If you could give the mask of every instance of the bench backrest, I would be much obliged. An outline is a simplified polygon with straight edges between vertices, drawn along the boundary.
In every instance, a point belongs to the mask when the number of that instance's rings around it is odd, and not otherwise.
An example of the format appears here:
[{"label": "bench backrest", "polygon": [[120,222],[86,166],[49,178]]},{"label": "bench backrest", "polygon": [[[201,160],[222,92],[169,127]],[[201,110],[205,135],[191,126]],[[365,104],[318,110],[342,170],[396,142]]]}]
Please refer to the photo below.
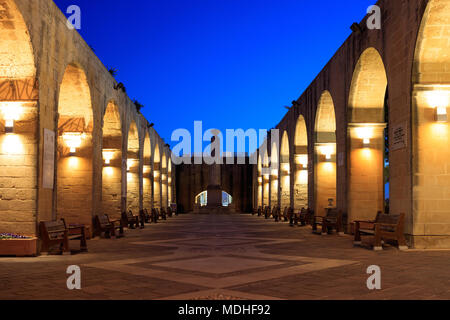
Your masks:
[{"label": "bench backrest", "polygon": [[41,222],[41,226],[42,236],[47,236],[50,240],[55,239],[61,239],[63,238],[66,231],[66,227],[65,222],[64,220],[57,220],[59,221]]},{"label": "bench backrest", "polygon": [[102,228],[107,226],[110,225],[110,221],[108,216],[105,214],[103,215],[98,215],[96,216],[96,220],[99,226]]},{"label": "bench backrest", "polygon": [[328,210],[327,215],[326,217],[329,218],[334,219],[338,219],[342,218],[342,212],[340,210],[334,209],[330,209],[332,210]]},{"label": "bench backrest", "polygon": [[404,225],[405,213],[400,213],[402,214],[380,214],[377,218],[377,223],[395,225],[395,227],[388,228],[384,228],[382,229],[386,229],[386,231],[392,231],[399,230],[403,231]]}]

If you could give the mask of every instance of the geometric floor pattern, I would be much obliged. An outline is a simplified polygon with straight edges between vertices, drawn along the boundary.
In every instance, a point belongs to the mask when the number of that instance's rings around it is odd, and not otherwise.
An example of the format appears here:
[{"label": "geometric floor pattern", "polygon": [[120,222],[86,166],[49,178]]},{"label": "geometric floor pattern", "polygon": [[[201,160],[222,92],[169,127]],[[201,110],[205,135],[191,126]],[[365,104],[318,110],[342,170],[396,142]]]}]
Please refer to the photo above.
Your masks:
[{"label": "geometric floor pattern", "polygon": [[[126,237],[119,239],[95,239],[88,242],[89,252],[70,256],[44,256],[33,258],[0,258],[0,299],[28,299],[39,300],[62,299],[131,299],[173,300],[220,299],[224,300],[245,299],[270,300],[285,299],[300,300],[333,299],[450,299],[450,250],[422,251],[416,250],[400,251],[393,247],[387,247],[381,252],[375,252],[366,248],[353,247],[351,236],[328,235],[324,236],[312,234],[310,227],[291,227],[285,222],[277,222],[250,215],[181,215],[154,225],[147,225],[145,229],[126,230]],[[382,272],[382,290],[371,291],[366,287],[367,267],[371,265],[379,265]],[[66,270],[69,265],[77,265],[81,268],[82,290],[68,290],[66,284],[67,277]],[[71,243],[75,248],[78,243]]]}]

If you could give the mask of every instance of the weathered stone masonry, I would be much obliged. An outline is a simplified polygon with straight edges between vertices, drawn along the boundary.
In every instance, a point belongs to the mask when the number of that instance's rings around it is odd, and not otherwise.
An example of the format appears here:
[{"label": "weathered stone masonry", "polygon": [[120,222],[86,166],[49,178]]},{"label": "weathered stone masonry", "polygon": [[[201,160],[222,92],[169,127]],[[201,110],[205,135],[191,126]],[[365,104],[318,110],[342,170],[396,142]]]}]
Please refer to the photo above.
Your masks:
[{"label": "weathered stone masonry", "polygon": [[[153,128],[149,128],[147,120],[137,112],[134,105],[76,30],[69,30],[66,25],[66,18],[51,0],[0,0],[0,232],[13,232],[36,236],[38,223],[63,217],[70,223],[80,223],[91,224],[93,215],[107,213],[114,217],[119,217],[122,210],[165,206],[175,199],[174,177],[171,168],[171,152]],[[45,129],[55,134],[53,155],[51,152],[51,137],[44,150]],[[14,118],[14,133],[6,133],[9,118]],[[69,146],[73,143],[79,144],[73,153]],[[161,181],[159,167],[163,172]],[[52,156],[55,163],[51,167]]]},{"label": "weathered stone masonry", "polygon": [[[280,145],[286,144],[278,175],[262,177],[260,169],[254,168],[254,206],[288,204],[297,210],[304,206],[312,208],[322,216],[330,197],[336,206],[347,214],[347,223],[357,219],[373,219],[378,210],[384,210],[384,182],[383,177],[384,131],[387,124],[389,131],[390,195],[390,213],[404,212],[407,217],[405,232],[408,236],[410,246],[418,248],[450,248],[450,145],[449,119],[437,121],[437,113],[449,113],[450,90],[450,0],[381,0],[376,4],[381,8],[382,30],[369,30],[366,23],[367,17],[359,24],[359,30],[353,32],[277,126],[283,139]],[[266,188],[281,177],[281,181],[278,198],[269,200]],[[268,150],[259,150],[260,168],[267,152],[274,152],[268,142]],[[384,117],[384,109],[388,107],[388,123]],[[302,190],[301,185],[307,185],[307,190]]]}]

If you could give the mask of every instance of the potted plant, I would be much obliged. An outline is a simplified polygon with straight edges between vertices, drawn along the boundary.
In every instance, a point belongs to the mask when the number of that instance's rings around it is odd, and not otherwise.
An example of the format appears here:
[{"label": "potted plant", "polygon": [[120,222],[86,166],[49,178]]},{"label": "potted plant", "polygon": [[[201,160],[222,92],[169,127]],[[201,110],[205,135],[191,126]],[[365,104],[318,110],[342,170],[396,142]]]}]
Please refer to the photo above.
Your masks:
[{"label": "potted plant", "polygon": [[0,256],[37,256],[37,238],[10,233],[0,233]]}]

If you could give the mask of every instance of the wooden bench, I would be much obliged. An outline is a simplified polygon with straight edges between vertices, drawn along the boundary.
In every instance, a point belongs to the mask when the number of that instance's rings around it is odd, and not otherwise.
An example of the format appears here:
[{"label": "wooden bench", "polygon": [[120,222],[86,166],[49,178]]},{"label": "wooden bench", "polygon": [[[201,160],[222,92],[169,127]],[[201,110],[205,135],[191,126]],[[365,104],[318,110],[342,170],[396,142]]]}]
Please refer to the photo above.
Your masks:
[{"label": "wooden bench", "polygon": [[308,208],[309,209],[302,208],[300,212],[299,213],[298,219],[300,223],[302,226],[311,225],[314,217],[314,212],[312,209]]},{"label": "wooden bench", "polygon": [[69,240],[80,240],[80,251],[87,251],[87,244],[85,231],[85,227],[81,225],[75,227],[67,228],[66,224],[64,219],[56,221],[44,222],[40,222],[40,233],[42,244],[41,251],[48,252],[54,246],[59,245],[59,249],[61,254],[70,252],[69,244]]},{"label": "wooden bench", "polygon": [[[119,237],[123,237],[124,235],[123,227],[121,221],[122,220],[110,220],[109,216],[106,214],[102,215],[97,215],[95,218],[95,223],[96,235],[102,236],[100,235],[104,232],[105,238],[111,238],[112,236]],[[116,234],[116,230],[118,230],[120,234],[116,235]]]},{"label": "wooden bench", "polygon": [[354,244],[358,245],[362,244],[361,236],[366,235],[374,237],[374,250],[379,251],[383,249],[382,246],[383,242],[389,240],[396,241],[400,250],[407,250],[406,241],[404,235],[404,226],[405,214],[403,213],[397,215],[385,214],[378,212],[376,219],[373,221],[355,221],[355,235]]},{"label": "wooden bench", "polygon": [[269,219],[270,217],[270,207],[268,206],[266,206],[264,210],[264,215],[265,219]]},{"label": "wooden bench", "polygon": [[283,211],[283,213],[282,217],[285,223],[286,222],[289,220],[288,217],[288,207],[285,207]]},{"label": "wooden bench", "polygon": [[322,235],[330,233],[334,228],[338,234],[343,234],[342,215],[343,217],[342,211],[335,209],[328,209],[326,216],[314,216],[312,221],[312,225],[313,233],[317,233],[317,227],[320,225],[322,228]]},{"label": "wooden bench", "polygon": [[163,220],[167,220],[167,215],[166,211],[164,207],[162,207],[160,211],[161,215],[161,217]]},{"label": "wooden bench", "polygon": [[122,213],[122,217],[123,225],[131,229],[135,229],[135,228],[139,227],[139,223],[140,221],[139,216],[134,216],[131,210]]},{"label": "wooden bench", "polygon": [[157,208],[153,208],[152,211],[152,221],[153,223],[157,223],[157,222],[159,218],[159,214],[157,210]]}]

